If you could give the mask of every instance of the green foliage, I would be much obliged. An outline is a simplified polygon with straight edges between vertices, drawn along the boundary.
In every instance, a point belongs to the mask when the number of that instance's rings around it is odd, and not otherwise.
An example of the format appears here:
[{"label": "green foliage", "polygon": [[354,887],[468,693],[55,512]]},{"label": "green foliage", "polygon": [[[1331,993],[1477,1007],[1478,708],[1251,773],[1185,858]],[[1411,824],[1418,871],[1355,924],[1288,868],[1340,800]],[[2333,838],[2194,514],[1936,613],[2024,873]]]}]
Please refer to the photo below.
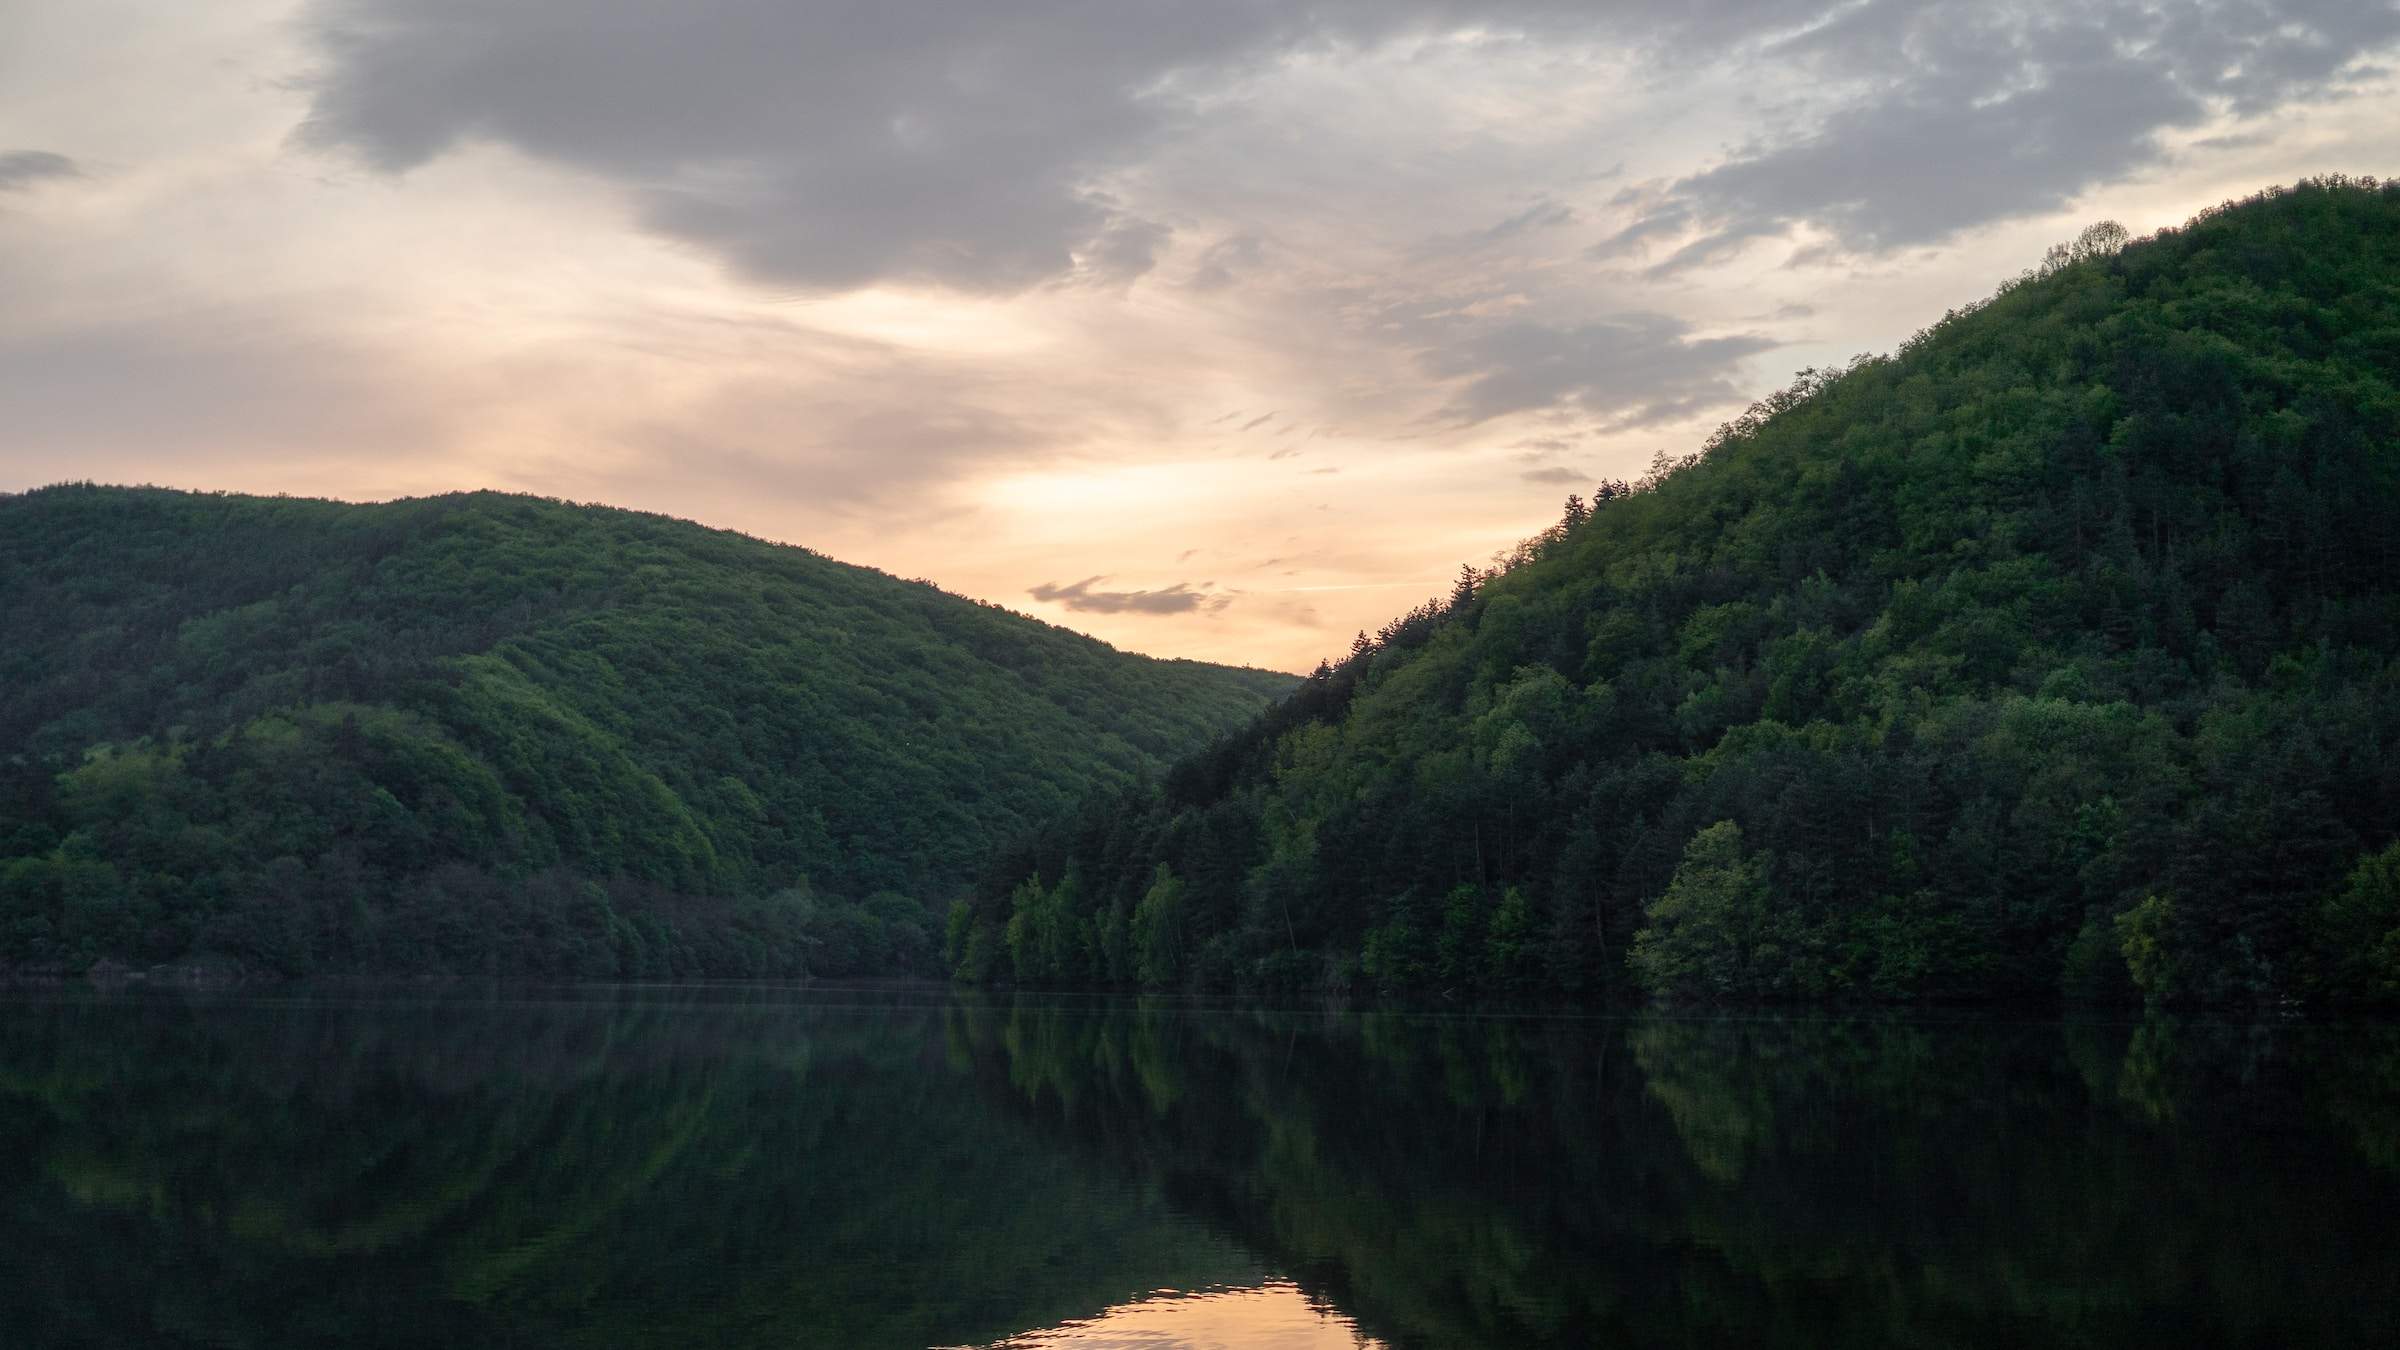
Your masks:
[{"label": "green foliage", "polygon": [[2061,980],[2061,995],[2070,1002],[2080,1004],[2119,1004],[2131,1001],[2136,991],[2123,951],[2122,940],[2116,925],[2102,920],[2099,916],[2088,916],[2065,952]]},{"label": "green foliage", "polygon": [[1776,911],[1770,902],[1767,859],[1748,855],[1739,825],[1722,820],[1697,833],[1688,845],[1666,891],[1646,906],[1647,925],[1636,934],[1629,958],[1635,978],[1651,993],[1720,997],[1756,997],[1778,992],[1787,984],[1790,952],[1775,940]]},{"label": "green foliage", "polygon": [[1143,987],[1151,989],[1171,988],[1177,981],[1185,935],[1185,888],[1169,866],[1161,862],[1154,873],[1152,884],[1144,893],[1134,914],[1135,974]]},{"label": "green foliage", "polygon": [[1480,983],[1504,994],[1523,994],[1538,988],[1540,977],[1540,949],[1532,904],[1522,887],[1509,887],[1491,913]]},{"label": "green foliage", "polygon": [[2190,978],[2181,957],[2175,905],[2171,899],[2152,894],[2115,919],[2124,964],[2135,987],[2153,1001],[2170,1001],[2184,994]]},{"label": "green foliage", "polygon": [[[2227,207],[2143,241],[2096,228],[1971,309],[1947,315],[1889,355],[1807,372],[1687,456],[1571,503],[1556,526],[1325,664],[1292,696],[1145,789],[1099,792],[1002,856],[974,897],[980,914],[1001,914],[1018,879],[1079,865],[1092,914],[1135,904],[1162,863],[1187,885],[1188,985],[1254,984],[1306,954],[1389,992],[1526,988],[1499,916],[1520,895],[1542,951],[1530,992],[1601,996],[1655,986],[1725,994],[1865,998],[2133,997],[2134,985],[2188,1002],[2372,995],[2378,980],[2323,952],[2356,947],[2377,917],[2333,919],[2325,905],[2363,856],[2394,844],[2400,817],[2400,188],[2324,179]],[[1750,854],[1684,941],[1672,892],[1688,845],[1716,822],[1737,823]],[[2155,895],[2174,899],[2129,921],[2146,946],[2128,974],[2116,919]]]},{"label": "green foliage", "polygon": [[2326,899],[2315,915],[2315,935],[2328,987],[2337,997],[2383,1001],[2400,998],[2400,842],[2361,859],[2342,887]]},{"label": "green foliage", "polygon": [[1260,708],[1288,678],[1131,656],[1019,615],[806,552],[661,517],[489,493],[369,505],[67,486],[0,501],[0,968],[225,958],[268,971],[505,971],[578,976],[936,971],[937,906],[967,887],[981,858],[1086,789],[1126,783]]}]

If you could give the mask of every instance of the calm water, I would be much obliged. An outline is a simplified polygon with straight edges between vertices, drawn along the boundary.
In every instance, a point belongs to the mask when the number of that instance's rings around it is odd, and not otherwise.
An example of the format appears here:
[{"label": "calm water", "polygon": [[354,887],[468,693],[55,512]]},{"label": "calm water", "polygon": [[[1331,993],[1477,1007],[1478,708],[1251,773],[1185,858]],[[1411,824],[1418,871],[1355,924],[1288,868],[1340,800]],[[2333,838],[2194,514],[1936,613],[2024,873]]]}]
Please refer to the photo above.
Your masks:
[{"label": "calm water", "polygon": [[2371,1345],[2400,1341],[2400,1030],[2142,1021],[1455,1018],[917,994],[646,989],[395,997],[0,996],[0,1345],[146,1346],[1499,1347],[1607,1345]]}]

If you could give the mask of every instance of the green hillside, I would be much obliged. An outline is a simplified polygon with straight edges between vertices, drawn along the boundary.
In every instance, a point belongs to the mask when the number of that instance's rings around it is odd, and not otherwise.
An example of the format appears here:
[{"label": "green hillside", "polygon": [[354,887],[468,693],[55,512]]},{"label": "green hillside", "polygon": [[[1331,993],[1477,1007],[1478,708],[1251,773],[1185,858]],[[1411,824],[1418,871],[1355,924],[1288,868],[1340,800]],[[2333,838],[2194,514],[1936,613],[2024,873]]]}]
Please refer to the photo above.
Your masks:
[{"label": "green hillside", "polygon": [[2271,192],[2129,246],[2116,227],[2096,227],[1971,311],[1947,315],[1890,355],[1814,372],[1633,489],[1608,484],[1505,567],[1396,622],[1255,725],[1145,790],[1102,794],[997,865],[951,926],[949,954],[970,977],[1508,992],[1643,992],[1729,998],[2148,997],[2205,1001],[2400,994],[2400,200],[2400,186],[2330,179]]},{"label": "green hillside", "polygon": [[1096,784],[1124,783],[1252,714],[1292,682],[1283,675],[1137,657],[1022,616],[793,548],[656,516],[488,493],[365,505],[71,485],[0,500],[0,963],[61,967],[219,956],[270,970],[499,970],[604,975],[911,967],[932,951],[926,905],[946,902],[989,849]]}]

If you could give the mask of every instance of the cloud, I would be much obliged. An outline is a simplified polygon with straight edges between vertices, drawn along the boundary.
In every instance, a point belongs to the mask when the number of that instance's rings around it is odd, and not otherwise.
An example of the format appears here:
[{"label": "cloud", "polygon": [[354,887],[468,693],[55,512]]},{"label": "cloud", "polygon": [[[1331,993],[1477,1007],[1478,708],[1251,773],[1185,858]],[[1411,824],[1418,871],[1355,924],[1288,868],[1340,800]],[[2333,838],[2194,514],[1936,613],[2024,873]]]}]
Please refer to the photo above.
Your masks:
[{"label": "cloud", "polygon": [[1188,284],[1194,291],[1207,292],[1222,290],[1237,284],[1242,275],[1262,266],[1265,261],[1264,245],[1255,235],[1239,234],[1216,241],[1201,253]]},{"label": "cloud", "polygon": [[[860,5],[693,0],[319,0],[307,25],[328,57],[301,137],[309,145],[350,150],[383,171],[404,172],[471,142],[497,142],[619,183],[645,228],[709,250],[744,275],[781,285],[838,290],[898,279],[1004,294],[1071,273],[1081,257],[1145,256],[1103,183],[1195,116],[1194,86],[1302,50],[1373,44],[1479,17],[1466,0],[1342,0],[1303,9],[1271,0],[1229,0],[1201,7],[1038,0],[1001,5],[892,0]],[[1571,5],[1519,2],[1524,18],[1559,20]]]},{"label": "cloud", "polygon": [[1183,581],[1159,590],[1099,591],[1091,589],[1107,577],[1094,576],[1067,586],[1046,583],[1032,587],[1027,593],[1038,602],[1058,603],[1070,611],[1107,614],[1130,613],[1165,615],[1220,612],[1231,603],[1231,596],[1210,594]]},{"label": "cloud", "polygon": [[1579,470],[1560,466],[1525,471],[1521,476],[1525,481],[1544,484],[1561,485],[1589,482],[1588,476]]},{"label": "cloud", "polygon": [[80,167],[71,158],[52,152],[33,150],[18,150],[0,154],[0,192],[24,191],[43,181],[83,177]]},{"label": "cloud", "polygon": [[255,303],[155,313],[76,315],[66,322],[0,329],[0,468],[20,485],[93,475],[94,466],[107,465],[110,478],[179,481],[244,463],[352,467],[424,456],[482,408],[490,391],[476,380],[420,364],[408,353],[361,341],[315,320]]},{"label": "cloud", "polygon": [[1563,203],[1543,199],[1521,211],[1503,219],[1481,233],[1485,241],[1495,241],[1526,233],[1563,226],[1574,222],[1578,217],[1573,208]]},{"label": "cloud", "polygon": [[[2387,0],[2185,0],[2022,0],[2018,3],[1796,0],[1696,7],[1656,0],[1597,7],[1554,0],[1340,0],[1302,7],[1273,0],[1226,0],[1203,7],[1037,0],[994,6],[899,0],[863,5],[707,0],[316,0],[306,27],[326,55],[301,138],[400,173],[474,142],[500,143],[615,183],[643,227],[707,250],[742,274],[781,286],[839,290],[895,279],[1006,293],[1079,272],[1119,285],[1150,270],[1168,228],[1124,203],[1111,185],[1231,105],[1221,94],[1297,58],[1352,58],[1458,33],[1497,63],[1558,36],[1616,50],[1660,80],[1697,68],[1741,70],[1787,133],[1746,143],[1713,167],[1618,196],[1645,208],[1598,247],[1604,256],[1674,241],[1654,273],[1688,271],[1805,224],[1867,252],[1941,240],[1984,222],[2056,211],[2087,187],[2162,160],[2159,133],[2226,113],[2246,117],[2338,87],[2360,57],[2400,38],[2400,7]],[[1261,262],[1256,232],[1234,231],[1199,256],[1188,284],[1223,289]],[[1485,243],[1560,228],[1579,218],[1575,205],[1546,194],[1474,237]],[[1254,172],[1271,177],[1301,153],[1288,143],[1252,148]]]},{"label": "cloud", "polygon": [[[863,386],[843,389],[816,379],[786,380],[755,376],[730,381],[699,400],[620,433],[628,444],[645,452],[635,472],[646,482],[690,476],[738,486],[744,493],[842,511],[890,505],[984,462],[1036,463],[1070,431],[1067,418],[1038,427],[1024,415],[981,401],[973,390],[949,392],[932,371],[902,366]],[[628,473],[609,474],[622,486]]]},{"label": "cloud", "polygon": [[[1349,61],[1441,43],[1509,58],[1547,51],[1551,37],[1624,43],[1666,62],[1708,60],[1816,14],[1828,0],[1786,0],[1699,9],[1659,0],[1600,7],[1569,0],[1219,0],[1204,6],[1052,0],[991,4],[885,0],[870,4],[688,0],[312,0],[301,27],[323,56],[299,139],[397,175],[474,144],[498,144],[612,184],[641,227],[706,251],[743,276],[782,288],[840,291],[884,282],[933,283],[968,291],[1010,294],[1070,275],[1096,258],[1112,277],[1140,266],[1155,218],[1122,208],[1116,189],[1185,133],[1236,106],[1245,83],[1304,64]],[[1199,290],[1223,288],[1257,258],[1239,231],[1191,274]],[[1495,237],[1565,224],[1570,205],[1542,200],[1489,231]],[[1306,147],[1288,138],[1251,164],[1262,177],[1289,169]]]},{"label": "cloud", "polygon": [[1492,328],[1427,353],[1425,363],[1437,376],[1466,379],[1444,415],[1469,425],[1510,413],[1570,404],[1605,418],[1612,429],[1628,429],[1674,420],[1713,405],[1739,402],[1743,391],[1730,377],[1738,361],[1780,345],[1768,338],[1745,334],[1695,338],[1686,322],[1660,313],[1628,313],[1567,327],[1520,321]]},{"label": "cloud", "polygon": [[1075,259],[1081,272],[1096,284],[1123,287],[1154,269],[1158,252],[1172,236],[1172,227],[1130,216],[1119,215],[1085,248],[1078,252]]},{"label": "cloud", "polygon": [[2335,90],[2359,56],[2400,37],[2400,6],[2385,0],[2308,0],[2270,5],[2238,0],[2158,5],[2059,1],[2016,5],[1871,4],[1842,10],[1769,50],[1790,77],[1865,93],[1832,104],[1793,134],[1751,143],[1709,169],[1664,184],[1642,212],[1594,250],[1601,258],[1642,250],[1661,237],[1682,240],[1648,271],[1656,278],[1723,261],[1755,241],[1806,226],[1834,236],[1830,254],[1879,252],[1944,241],[1982,224],[2061,211],[2082,191],[2165,160],[2164,131],[2200,125],[2220,114],[2244,115]]}]

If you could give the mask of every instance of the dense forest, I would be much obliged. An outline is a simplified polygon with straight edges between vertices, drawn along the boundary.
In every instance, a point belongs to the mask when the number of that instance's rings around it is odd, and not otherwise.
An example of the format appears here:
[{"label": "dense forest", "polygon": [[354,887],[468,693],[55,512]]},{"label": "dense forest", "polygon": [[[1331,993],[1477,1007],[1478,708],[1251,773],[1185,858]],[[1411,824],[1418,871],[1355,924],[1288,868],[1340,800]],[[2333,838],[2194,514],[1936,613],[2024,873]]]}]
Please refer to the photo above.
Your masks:
[{"label": "dense forest", "polygon": [[1980,304],[1945,316],[1889,354],[1813,371],[1643,481],[1572,499],[1557,526],[1356,646],[1253,724],[1146,785],[1102,790],[997,860],[947,925],[945,954],[966,979],[1538,995],[1917,999],[2054,997],[2198,1002],[2391,999],[2400,985],[2400,185],[2329,178],[2269,192],[2137,242],[2097,225]]},{"label": "dense forest", "polygon": [[1291,677],[1138,657],[1013,613],[807,552],[668,518],[491,493],[372,505],[66,485],[0,499],[0,970],[197,960],[273,974],[348,971],[640,976],[933,969],[943,907],[994,845],[1069,807],[1082,786],[1128,783],[1261,709]]}]

